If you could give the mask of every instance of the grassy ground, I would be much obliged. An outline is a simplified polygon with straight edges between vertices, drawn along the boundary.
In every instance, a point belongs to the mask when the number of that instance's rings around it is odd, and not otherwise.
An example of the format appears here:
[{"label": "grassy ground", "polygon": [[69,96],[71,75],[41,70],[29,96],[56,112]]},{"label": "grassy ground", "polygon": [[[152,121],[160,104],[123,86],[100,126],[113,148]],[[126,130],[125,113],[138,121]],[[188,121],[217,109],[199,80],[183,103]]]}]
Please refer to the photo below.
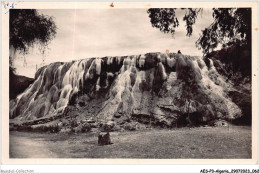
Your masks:
[{"label": "grassy ground", "polygon": [[114,144],[105,146],[97,146],[97,136],[91,133],[74,135],[56,134],[21,132],[10,131],[10,157],[13,158],[139,158],[174,159],[183,158],[187,159],[192,158],[217,159],[251,158],[251,128],[244,126],[231,126],[227,127],[201,128],[184,128],[171,130],[161,129],[146,130],[130,132],[111,132],[111,139]]}]

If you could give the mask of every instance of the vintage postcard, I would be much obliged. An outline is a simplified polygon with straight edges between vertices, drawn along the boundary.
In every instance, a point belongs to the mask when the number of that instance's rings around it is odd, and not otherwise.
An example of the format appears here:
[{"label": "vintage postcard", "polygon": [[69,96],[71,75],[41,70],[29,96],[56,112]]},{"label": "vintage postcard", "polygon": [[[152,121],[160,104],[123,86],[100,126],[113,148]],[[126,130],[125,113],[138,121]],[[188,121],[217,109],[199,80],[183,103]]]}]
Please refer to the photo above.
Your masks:
[{"label": "vintage postcard", "polygon": [[258,159],[258,75],[258,19],[257,2],[41,2],[7,1],[1,3],[2,23],[2,123],[2,153],[3,164],[258,164]]}]

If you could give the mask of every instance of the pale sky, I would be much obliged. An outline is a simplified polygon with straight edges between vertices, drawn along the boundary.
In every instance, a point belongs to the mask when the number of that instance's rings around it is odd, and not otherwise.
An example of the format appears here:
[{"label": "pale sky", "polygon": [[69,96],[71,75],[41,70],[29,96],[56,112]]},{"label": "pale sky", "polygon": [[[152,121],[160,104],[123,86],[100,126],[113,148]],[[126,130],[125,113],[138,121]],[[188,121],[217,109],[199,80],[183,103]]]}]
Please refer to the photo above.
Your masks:
[{"label": "pale sky", "polygon": [[[199,15],[196,23],[193,28],[193,33],[191,37],[186,36],[185,22],[182,19],[185,11],[179,10],[177,11],[177,15],[180,22],[180,26],[176,30],[174,38],[169,34],[165,34],[161,32],[157,28],[153,28],[148,17],[147,9],[109,9],[59,10],[55,10],[39,10],[40,13],[46,15],[54,17],[54,21],[58,27],[56,37],[52,40],[48,46],[49,48],[43,56],[37,48],[38,47],[31,48],[28,55],[17,55],[14,65],[16,69],[17,74],[33,77],[36,71],[36,63],[38,68],[43,65],[43,58],[45,65],[56,61],[65,62],[73,60],[95,57],[114,56],[122,56],[140,54],[151,52],[165,52],[167,48],[171,52],[176,52],[180,49],[183,54],[195,56],[202,56],[202,51],[196,48],[195,43],[204,28],[209,26],[213,21],[211,9],[203,9],[202,15]],[[25,57],[26,63],[23,62]]]}]

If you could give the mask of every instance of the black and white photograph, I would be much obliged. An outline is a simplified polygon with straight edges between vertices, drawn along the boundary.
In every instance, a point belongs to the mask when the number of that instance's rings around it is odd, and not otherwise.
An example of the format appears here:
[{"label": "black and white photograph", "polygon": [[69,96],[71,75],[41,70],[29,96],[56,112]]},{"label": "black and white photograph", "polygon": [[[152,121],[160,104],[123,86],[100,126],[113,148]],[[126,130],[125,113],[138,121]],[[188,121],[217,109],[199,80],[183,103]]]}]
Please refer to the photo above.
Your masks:
[{"label": "black and white photograph", "polygon": [[257,110],[252,98],[253,81],[256,77],[256,60],[252,58],[253,32],[257,32],[254,27],[252,6],[238,7],[200,7],[192,6],[183,8],[171,6],[162,8],[152,4],[144,5],[138,8],[127,7],[119,8],[117,2],[106,3],[106,8],[48,8],[37,6],[37,8],[18,8],[19,2],[2,2],[3,15],[8,15],[9,48],[6,59],[9,63],[6,81],[2,81],[2,85],[8,85],[8,108],[4,108],[6,112],[8,132],[4,132],[9,136],[8,153],[10,159],[126,159],[166,159],[170,160],[187,159],[253,159],[254,154],[253,125],[257,119]]}]

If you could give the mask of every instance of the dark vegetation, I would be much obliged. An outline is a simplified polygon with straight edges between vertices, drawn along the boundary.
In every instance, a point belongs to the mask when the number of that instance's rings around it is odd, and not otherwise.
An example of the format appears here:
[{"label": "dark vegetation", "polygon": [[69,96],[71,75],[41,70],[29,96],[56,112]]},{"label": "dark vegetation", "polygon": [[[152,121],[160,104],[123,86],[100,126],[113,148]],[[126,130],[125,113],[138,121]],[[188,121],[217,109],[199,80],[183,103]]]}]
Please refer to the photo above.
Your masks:
[{"label": "dark vegetation", "polygon": [[11,55],[9,55],[9,95],[10,99],[14,98],[20,93],[24,91],[33,81],[32,79],[23,76],[19,76],[15,74],[15,67],[13,66],[13,62],[15,58],[16,52],[18,51],[24,54],[27,54],[30,47],[37,45],[44,55],[45,49],[46,49],[49,42],[55,37],[57,28],[53,18],[48,16],[40,15],[37,10],[33,9],[10,9],[9,32],[9,47]]},{"label": "dark vegetation", "polygon": [[[234,124],[245,125],[252,125],[252,105],[251,72],[251,65],[252,67],[251,58],[251,52],[248,52],[247,46],[233,45],[230,47],[224,48],[218,51],[214,51],[208,54],[205,58],[205,62],[209,64],[209,58],[213,60],[214,65],[219,73],[225,76],[234,83],[235,91],[229,91],[228,95],[236,105],[237,104],[242,111],[242,117],[239,118],[233,121]],[[249,87],[244,87],[244,85],[248,85],[249,83]]]},{"label": "dark vegetation", "polygon": [[201,113],[199,112],[191,112],[193,113],[188,112],[188,113],[183,114],[177,119],[177,123],[176,127],[195,127],[205,125],[209,124],[208,123],[203,121],[203,118]]},{"label": "dark vegetation", "polygon": [[[247,77],[251,78],[251,54],[252,40],[251,27],[252,23],[251,18],[251,8],[212,8],[212,15],[214,19],[213,23],[202,31],[200,38],[195,43],[198,48],[203,50],[203,52],[206,58],[214,58],[226,64],[226,72],[232,70],[232,74],[240,72],[241,74],[241,78]],[[177,9],[173,8],[172,9],[166,8],[158,8],[154,9],[152,8],[147,11],[149,15],[151,22],[152,26],[159,29],[165,33],[171,33],[174,37],[175,30],[179,25],[179,21],[176,15]],[[186,23],[187,36],[191,36],[193,31],[192,27],[196,22],[197,16],[201,13],[203,13],[203,10],[199,8],[182,8],[185,12],[183,19]],[[222,46],[222,50],[216,52],[213,50],[219,46]],[[226,75],[231,78],[229,74],[223,74]]]},{"label": "dark vegetation", "polygon": [[15,99],[20,93],[24,92],[25,89],[29,87],[29,85],[33,83],[34,81],[34,79],[33,78],[29,78],[27,77],[14,74],[14,72],[10,70],[9,71],[9,98],[11,99]]},{"label": "dark vegetation", "polygon": [[[43,55],[45,51],[49,42],[55,37],[57,28],[53,18],[48,16],[40,15],[37,10],[33,9],[10,9],[9,32],[9,53],[12,53],[9,56],[9,69],[10,75],[15,74],[15,67],[13,67],[13,62],[15,58],[17,51],[18,51],[24,54],[28,53],[30,46],[37,45],[42,52]],[[14,89],[17,86],[11,86],[16,84],[10,83],[10,88]],[[10,80],[12,80],[11,78],[10,76]]]},{"label": "dark vegetation", "polygon": [[15,50],[20,51],[24,53],[28,53],[28,49],[35,44],[40,44],[43,48],[47,46],[50,40],[51,40],[55,37],[57,28],[52,17],[44,16],[45,15],[40,15],[37,10],[33,9],[11,9],[10,12],[10,17],[9,24],[10,28],[9,31],[10,37],[10,41],[9,39],[10,46],[13,46]]},{"label": "dark vegetation", "polygon": [[251,91],[250,91],[245,90],[241,92],[237,91],[231,91],[230,90],[229,95],[234,103],[235,103],[241,108],[243,116],[239,118],[234,120],[233,123],[239,125],[251,125],[252,123],[252,103],[251,99],[252,99]]},{"label": "dark vegetation", "polygon": [[[196,45],[198,48],[203,49],[204,55],[212,51],[219,45],[227,46],[231,44],[240,42],[244,44],[248,45],[249,51],[251,51],[251,8],[212,8],[212,15],[214,19],[213,23],[202,31],[202,34],[198,40],[197,39]],[[152,26],[159,29],[165,33],[171,33],[174,37],[175,30],[179,25],[179,20],[176,16],[177,8],[152,8],[147,11],[149,15]],[[186,23],[187,36],[191,36],[193,31],[193,25],[196,23],[197,17],[200,13],[203,13],[203,9],[197,8],[182,8],[185,12],[183,19]]]},{"label": "dark vegetation", "polygon": [[[234,83],[236,90],[229,92],[229,96],[242,110],[243,116],[234,122],[238,124],[251,124],[252,110],[251,92],[252,48],[252,36],[251,32],[252,20],[251,8],[212,8],[212,15],[214,19],[212,24],[204,29],[195,44],[198,48],[203,50],[205,63],[209,66],[209,59],[212,59],[217,70],[221,74],[225,76]],[[179,25],[179,20],[176,15],[178,9],[174,8],[152,8],[147,11],[149,15],[152,26],[165,33],[171,33],[173,37],[176,29]],[[197,8],[182,8],[185,12],[183,19],[186,24],[187,36],[191,36],[193,31],[193,25],[196,23],[197,17],[200,13],[203,13],[203,9]],[[214,51],[218,46],[222,46],[222,49],[218,51]],[[242,87],[246,85],[250,83],[250,89]]]},{"label": "dark vegetation", "polygon": [[248,78],[247,82],[250,82],[251,78],[252,61],[251,60],[251,52],[246,44],[242,46],[238,44],[236,44],[229,47],[223,48],[220,50],[211,52],[206,55],[205,59],[209,59],[208,58],[212,59],[216,68],[219,73],[227,77],[235,83],[235,85],[239,84],[240,83],[247,78]]}]

